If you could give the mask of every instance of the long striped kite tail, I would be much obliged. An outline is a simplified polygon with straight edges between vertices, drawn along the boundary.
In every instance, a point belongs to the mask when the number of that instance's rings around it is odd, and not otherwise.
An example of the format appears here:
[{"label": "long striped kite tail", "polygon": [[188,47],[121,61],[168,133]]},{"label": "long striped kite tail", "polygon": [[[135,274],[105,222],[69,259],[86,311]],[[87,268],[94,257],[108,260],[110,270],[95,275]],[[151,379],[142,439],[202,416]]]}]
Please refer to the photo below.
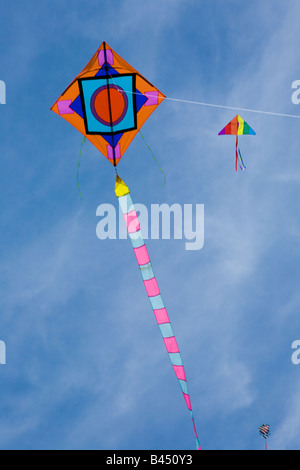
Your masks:
[{"label": "long striped kite tail", "polygon": [[132,243],[134,252],[140,269],[146,291],[150,301],[157,322],[161,332],[166,349],[168,353],[175,373],[178,380],[188,409],[192,420],[196,442],[196,449],[201,450],[200,444],[197,434],[186,377],[185,371],[177,343],[169,318],[167,311],[164,305],[156,279],[154,274],[149,256],[140,227],[140,223],[131,198],[129,189],[119,176],[117,175],[115,191],[126,225],[128,233]]}]

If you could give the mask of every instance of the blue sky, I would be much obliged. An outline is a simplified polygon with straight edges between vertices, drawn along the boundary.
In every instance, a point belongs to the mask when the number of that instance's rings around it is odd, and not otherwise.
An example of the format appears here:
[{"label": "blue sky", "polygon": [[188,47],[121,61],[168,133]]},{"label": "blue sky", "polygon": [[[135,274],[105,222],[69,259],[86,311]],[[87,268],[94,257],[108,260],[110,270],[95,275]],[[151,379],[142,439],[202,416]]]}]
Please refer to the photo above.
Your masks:
[{"label": "blue sky", "polygon": [[[7,364],[0,367],[0,449],[194,449],[192,425],[146,295],[129,240],[99,240],[96,235],[96,208],[103,203],[118,205],[113,191],[115,174],[112,165],[89,143],[85,143],[80,170],[81,201],[77,191],[76,174],[82,135],[49,110],[51,105],[89,60],[104,39],[121,56],[161,90],[167,97],[257,110],[300,115],[300,108],[292,103],[292,81],[300,79],[298,50],[300,6],[298,0],[241,2],[237,0],[94,1],[18,0],[18,9],[13,2],[2,4],[0,20],[0,78],[7,86],[7,104],[0,106],[1,261],[0,338],[7,346]],[[234,138],[216,135],[237,114],[234,110],[208,107],[166,100],[143,126],[143,134],[167,176],[167,184],[163,188],[163,178],[142,139],[137,135],[117,169],[130,188],[133,200],[149,207],[154,203],[205,204],[205,244],[201,251],[186,251],[183,240],[147,240],[147,245],[180,348],[187,374],[198,433],[203,449],[263,449],[264,444],[258,434],[259,424],[271,424],[270,449],[300,449],[300,407],[299,403],[300,367],[291,363],[292,341],[299,339],[300,225],[298,206],[300,183],[299,158],[299,119],[240,111],[242,116],[258,135],[239,139],[247,171],[234,172]]]}]

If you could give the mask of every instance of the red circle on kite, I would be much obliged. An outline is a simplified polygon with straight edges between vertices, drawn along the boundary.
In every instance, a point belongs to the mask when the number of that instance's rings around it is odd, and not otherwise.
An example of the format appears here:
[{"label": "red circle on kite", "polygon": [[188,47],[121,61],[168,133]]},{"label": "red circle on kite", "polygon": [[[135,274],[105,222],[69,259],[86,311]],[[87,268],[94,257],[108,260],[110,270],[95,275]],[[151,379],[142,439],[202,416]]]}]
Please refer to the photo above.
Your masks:
[{"label": "red circle on kite", "polygon": [[114,85],[109,85],[107,86],[103,86],[97,89],[93,94],[91,100],[91,110],[94,116],[98,121],[107,126],[113,126],[119,124],[123,119],[127,111],[128,107],[128,100],[126,95],[124,91],[121,87]]}]

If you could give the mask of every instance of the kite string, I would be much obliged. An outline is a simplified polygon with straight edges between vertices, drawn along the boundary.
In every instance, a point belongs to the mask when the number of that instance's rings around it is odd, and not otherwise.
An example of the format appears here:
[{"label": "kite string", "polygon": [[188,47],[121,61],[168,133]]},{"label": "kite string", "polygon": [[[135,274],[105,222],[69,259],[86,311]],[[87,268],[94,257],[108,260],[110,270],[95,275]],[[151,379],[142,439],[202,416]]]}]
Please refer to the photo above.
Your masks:
[{"label": "kite string", "polygon": [[[167,100],[177,102],[204,106],[224,109],[228,109],[238,111],[242,111],[262,114],[269,115],[285,117],[296,118],[300,119],[300,115],[287,114],[260,110],[254,109],[221,105],[209,103],[197,101],[187,100],[169,97],[162,96],[158,96],[157,99],[163,100]],[[142,93],[130,91],[123,91],[130,94],[130,93],[138,95],[143,95]]]},{"label": "kite string", "polygon": [[229,106],[213,104],[209,103],[194,101],[185,100],[173,98],[170,98],[166,97],[165,99],[173,101],[176,101],[191,104],[199,105],[224,109],[228,109],[232,110],[249,112],[262,114],[286,117],[296,118],[300,119],[300,115],[295,115],[282,113],[272,112],[254,109],[245,108]]}]

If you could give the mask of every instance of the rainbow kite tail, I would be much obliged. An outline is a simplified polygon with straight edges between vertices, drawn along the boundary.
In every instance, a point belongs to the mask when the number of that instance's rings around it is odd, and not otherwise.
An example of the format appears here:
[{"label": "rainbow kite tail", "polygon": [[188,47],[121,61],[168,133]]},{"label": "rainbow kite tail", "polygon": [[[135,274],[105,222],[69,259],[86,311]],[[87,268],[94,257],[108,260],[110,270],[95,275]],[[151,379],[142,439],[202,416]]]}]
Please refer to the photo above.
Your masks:
[{"label": "rainbow kite tail", "polygon": [[238,147],[238,152],[241,165],[240,163],[240,167],[243,172],[246,168],[245,164],[244,164],[242,156],[239,148]]},{"label": "rainbow kite tail", "polygon": [[235,152],[235,171],[237,171],[238,157],[238,136],[236,136]]},{"label": "rainbow kite tail", "polygon": [[185,371],[178,346],[168,315],[167,311],[164,305],[156,279],[154,274],[149,256],[140,227],[140,223],[131,198],[129,189],[119,176],[117,175],[115,187],[115,191],[126,225],[127,229],[141,273],[147,294],[149,298],[156,320],[161,332],[165,346],[170,358],[175,373],[180,385],[183,395],[192,420],[196,442],[196,446],[197,450],[201,450],[194,419]]}]

